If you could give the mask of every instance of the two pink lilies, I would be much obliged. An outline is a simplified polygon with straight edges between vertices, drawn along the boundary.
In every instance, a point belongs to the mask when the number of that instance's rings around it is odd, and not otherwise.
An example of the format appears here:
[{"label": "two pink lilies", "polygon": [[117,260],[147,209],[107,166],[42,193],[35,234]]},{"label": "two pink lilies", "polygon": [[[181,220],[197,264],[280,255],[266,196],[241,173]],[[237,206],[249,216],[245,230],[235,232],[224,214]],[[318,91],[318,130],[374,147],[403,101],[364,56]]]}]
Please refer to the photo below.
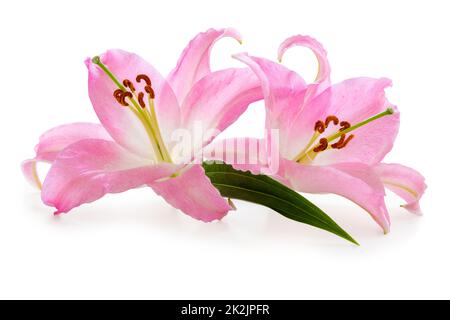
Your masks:
[{"label": "two pink lilies", "polygon": [[[201,163],[204,150],[217,146],[214,140],[218,134],[235,122],[251,103],[265,99],[266,129],[278,132],[279,141],[268,139],[253,141],[267,151],[256,165],[229,163],[236,169],[249,170],[254,174],[260,174],[275,161],[279,164],[271,177],[297,191],[308,193],[333,193],[349,199],[367,211],[387,234],[390,227],[390,219],[384,200],[386,187],[407,201],[404,208],[420,214],[419,201],[426,188],[423,177],[413,169],[397,164],[382,163],[383,158],[391,150],[399,128],[399,111],[386,99],[384,89],[391,84],[388,79],[355,78],[331,86],[330,69],[325,50],[316,40],[303,36],[295,36],[286,40],[279,49],[279,60],[291,46],[305,46],[313,50],[319,62],[319,71],[315,82],[309,85],[297,74],[276,62],[243,54],[233,56],[243,63],[243,68],[231,68],[213,72],[210,68],[210,52],[215,42],[224,37],[232,37],[241,42],[240,35],[233,29],[211,29],[197,35],[184,50],[175,68],[165,78],[151,65],[137,55],[119,50],[110,50],[99,56],[87,60],[89,97],[101,124],[75,123],[61,126],[44,133],[35,149],[36,156],[22,164],[23,172],[30,182],[41,189],[42,199],[46,205],[56,208],[56,214],[65,213],[78,206],[95,201],[106,194],[121,192],[147,185],[174,207],[195,218],[206,222],[221,219],[234,207],[229,199],[224,199],[206,175]],[[179,130],[193,134],[199,123],[203,132],[179,157],[176,135]],[[52,164],[42,184],[36,167],[40,161]]]}]

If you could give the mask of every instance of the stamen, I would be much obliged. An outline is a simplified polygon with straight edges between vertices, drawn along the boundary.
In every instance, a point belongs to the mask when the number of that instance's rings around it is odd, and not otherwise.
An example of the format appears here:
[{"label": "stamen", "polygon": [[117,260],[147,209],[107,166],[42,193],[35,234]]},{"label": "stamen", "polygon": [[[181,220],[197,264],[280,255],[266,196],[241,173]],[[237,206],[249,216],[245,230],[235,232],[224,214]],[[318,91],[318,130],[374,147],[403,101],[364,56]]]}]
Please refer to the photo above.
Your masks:
[{"label": "stamen", "polygon": [[126,79],[123,81],[123,85],[126,87],[130,88],[130,89],[133,93],[135,92],[135,88],[133,83],[130,80]]},{"label": "stamen", "polygon": [[128,107],[129,105],[125,100],[126,97],[129,97],[131,100],[133,96],[130,92],[123,92],[123,94],[121,94],[120,98],[120,102],[123,106]]},{"label": "stamen", "polygon": [[121,98],[123,93],[125,93],[120,89],[118,89],[114,91],[113,95],[116,100],[121,104]]},{"label": "stamen", "polygon": [[147,86],[151,87],[152,85],[150,78],[146,75],[145,74],[141,74],[136,77],[136,81],[139,83],[140,83],[142,79],[143,80],[145,81]]},{"label": "stamen", "polygon": [[345,141],[346,137],[346,135],[344,134],[339,138],[341,139],[337,142],[333,144],[332,143],[332,148],[335,149],[340,149],[340,148]]},{"label": "stamen", "polygon": [[144,109],[146,108],[146,106],[144,100],[144,93],[140,92],[138,95],[138,101],[140,106]]},{"label": "stamen", "polygon": [[319,145],[315,148],[312,150],[317,153],[324,151],[328,148],[328,140],[326,138],[322,138],[321,140],[320,138]]},{"label": "stamen", "polygon": [[326,127],[325,126],[324,122],[319,120],[319,121],[316,122],[314,130],[320,133],[324,133]]},{"label": "stamen", "polygon": [[335,124],[333,125],[338,125],[339,123],[339,119],[335,116],[328,116],[326,119],[325,123],[325,127],[328,128],[329,124],[332,122]]},{"label": "stamen", "polygon": [[343,131],[351,127],[351,124],[350,123],[346,121],[342,121],[340,124],[341,128],[340,131]]},{"label": "stamen", "polygon": [[[158,162],[167,162],[172,163],[170,155],[165,146],[158,128],[156,120],[149,117],[146,112],[142,109],[137,101],[133,98],[133,94],[127,91],[127,89],[105,65],[101,61],[100,57],[97,56],[92,58],[92,62],[100,67],[117,86],[122,92],[116,91],[114,92],[114,96],[120,104],[129,107],[130,111],[140,120],[148,135]],[[150,85],[151,83],[148,77],[144,76],[139,79],[148,80]],[[132,105],[129,105],[125,100],[127,96]]]},{"label": "stamen", "polygon": [[146,85],[145,90],[149,95],[151,99],[154,99],[155,98],[155,94],[153,88],[151,86],[147,86]]},{"label": "stamen", "polygon": [[345,142],[337,149],[340,149],[345,148],[350,141],[355,137],[354,135],[350,135]]}]

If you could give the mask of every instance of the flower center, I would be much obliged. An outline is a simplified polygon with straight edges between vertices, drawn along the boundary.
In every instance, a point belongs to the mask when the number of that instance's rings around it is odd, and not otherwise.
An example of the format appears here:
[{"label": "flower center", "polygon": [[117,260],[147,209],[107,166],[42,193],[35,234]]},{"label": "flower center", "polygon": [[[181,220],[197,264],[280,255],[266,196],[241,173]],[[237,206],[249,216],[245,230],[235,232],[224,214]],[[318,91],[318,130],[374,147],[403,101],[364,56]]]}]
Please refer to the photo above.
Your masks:
[{"label": "flower center", "polygon": [[158,162],[165,162],[172,163],[170,155],[164,143],[158,123],[155,108],[155,93],[153,89],[151,80],[147,75],[143,74],[137,75],[135,80],[138,83],[144,82],[144,92],[136,90],[137,86],[133,82],[128,79],[124,79],[121,83],[119,80],[101,61],[98,56],[92,59],[92,62],[100,67],[118,87],[115,91],[111,93],[121,107],[125,107],[132,111],[142,123],[146,131],[152,146],[153,150]]},{"label": "flower center", "polygon": [[[328,116],[325,121],[319,120],[315,123],[314,133],[310,141],[307,145],[293,160],[299,163],[306,164],[312,162],[319,153],[332,149],[343,149],[355,138],[354,134],[347,136],[347,134],[369,123],[386,116],[394,114],[395,110],[390,107],[383,112],[371,117],[352,126],[348,121],[340,121],[335,115]],[[341,127],[336,132],[327,137],[320,138],[321,136],[330,125],[330,124]],[[315,142],[319,139],[318,143]]]}]

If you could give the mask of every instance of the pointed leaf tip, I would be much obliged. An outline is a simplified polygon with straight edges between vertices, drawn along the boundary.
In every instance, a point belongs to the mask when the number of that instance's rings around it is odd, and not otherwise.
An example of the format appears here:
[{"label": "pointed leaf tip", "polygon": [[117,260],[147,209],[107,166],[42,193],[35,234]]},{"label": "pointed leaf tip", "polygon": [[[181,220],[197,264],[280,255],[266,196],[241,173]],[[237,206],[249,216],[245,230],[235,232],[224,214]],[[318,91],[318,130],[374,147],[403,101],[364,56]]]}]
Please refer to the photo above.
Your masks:
[{"label": "pointed leaf tip", "polygon": [[325,213],[319,208],[298,193],[275,180],[265,175],[255,175],[250,172],[245,172],[234,169],[232,166],[221,162],[204,162],[203,166],[207,175],[214,186],[218,189],[222,196],[235,199],[242,200],[265,206],[279,213],[287,218],[325,230],[334,234],[358,246],[360,244],[354,239]]}]

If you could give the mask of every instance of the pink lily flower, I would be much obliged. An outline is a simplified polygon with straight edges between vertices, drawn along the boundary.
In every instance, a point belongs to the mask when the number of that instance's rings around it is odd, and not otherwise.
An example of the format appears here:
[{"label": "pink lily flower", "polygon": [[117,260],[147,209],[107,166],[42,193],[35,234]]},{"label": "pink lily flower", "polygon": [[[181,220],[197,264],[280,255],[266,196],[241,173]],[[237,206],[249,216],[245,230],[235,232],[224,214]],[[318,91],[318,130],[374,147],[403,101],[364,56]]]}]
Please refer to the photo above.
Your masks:
[{"label": "pink lily flower", "polygon": [[[170,136],[179,128],[193,130],[193,123],[200,122],[205,130],[214,129],[221,131],[233,123],[252,101],[262,98],[259,81],[250,70],[233,68],[211,73],[209,59],[211,50],[215,42],[224,37],[232,37],[241,42],[240,35],[233,29],[210,30],[197,35],[184,50],[176,66],[166,79],[152,66],[137,55],[119,50],[110,50],[100,56],[85,60],[89,75],[89,96],[101,124],[83,123],[74,123],[55,128],[42,135],[35,149],[36,157],[21,164],[23,171],[30,182],[42,189],[41,197],[45,204],[56,208],[55,214],[65,213],[78,206],[95,201],[108,193],[117,193],[146,185],[150,187],[170,204],[196,219],[207,222],[223,218],[232,207],[219,193],[206,176],[201,165],[183,161],[175,162],[171,153],[174,143]],[[43,183],[39,179],[35,165],[41,161],[52,163],[51,167]],[[193,147],[192,154],[196,154],[204,146],[211,142],[214,136],[207,136]]]},{"label": "pink lily flower", "polygon": [[[258,145],[266,151],[264,156],[259,158],[257,165],[235,165],[236,169],[250,170],[255,174],[275,160],[279,161],[279,170],[275,175],[277,179],[298,191],[309,193],[333,193],[349,199],[367,211],[387,234],[390,229],[390,218],[384,202],[385,188],[390,189],[406,201],[405,208],[416,213],[420,212],[419,201],[426,188],[423,177],[416,170],[397,164],[380,163],[392,148],[399,128],[399,111],[385,97],[384,89],[392,84],[389,79],[355,78],[331,86],[330,78],[330,69],[326,52],[320,43],[310,37],[294,36],[284,41],[279,50],[279,60],[291,46],[305,46],[313,50],[319,62],[319,70],[315,83],[308,85],[299,75],[276,63],[262,58],[254,57],[244,53],[235,55],[235,58],[245,63],[253,70],[260,80],[265,100],[267,116],[266,129],[269,134],[273,128],[279,131],[279,145],[273,145],[272,139],[258,140],[247,138],[247,145]],[[236,156],[225,151],[219,155],[222,159]]]}]

